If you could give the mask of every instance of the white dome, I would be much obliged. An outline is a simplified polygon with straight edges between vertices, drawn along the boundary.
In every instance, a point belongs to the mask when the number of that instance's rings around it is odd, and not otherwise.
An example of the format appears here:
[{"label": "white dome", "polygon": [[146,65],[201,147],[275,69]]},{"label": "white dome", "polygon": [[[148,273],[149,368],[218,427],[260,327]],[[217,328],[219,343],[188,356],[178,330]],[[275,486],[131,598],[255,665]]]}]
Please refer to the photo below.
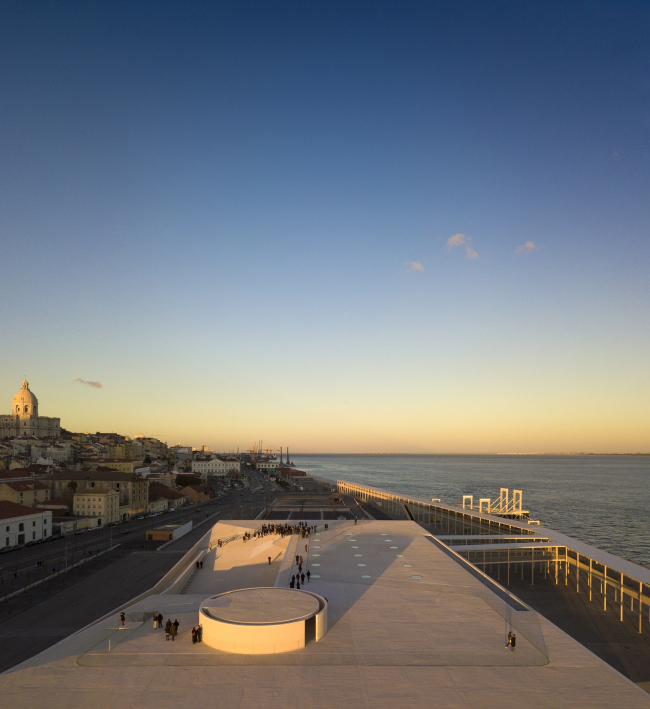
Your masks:
[{"label": "white dome", "polygon": [[[20,413],[37,414],[38,398],[30,391],[28,382],[25,379],[22,383],[22,388],[16,394],[13,399],[13,405],[12,409],[13,413]],[[29,407],[27,411],[25,411],[25,406]]]}]

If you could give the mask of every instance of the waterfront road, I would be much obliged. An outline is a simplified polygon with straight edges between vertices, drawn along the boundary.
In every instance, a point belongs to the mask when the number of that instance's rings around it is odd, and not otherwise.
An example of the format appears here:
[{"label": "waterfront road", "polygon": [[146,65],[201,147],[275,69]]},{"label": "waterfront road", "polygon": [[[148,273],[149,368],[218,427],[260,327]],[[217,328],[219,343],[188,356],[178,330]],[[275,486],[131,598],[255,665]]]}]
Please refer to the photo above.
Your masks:
[{"label": "waterfront road", "polygon": [[[4,585],[18,578],[24,581],[28,575],[34,580],[51,571],[52,567],[60,569],[88,555],[89,550],[94,552],[119,544],[127,548],[155,549],[164,542],[146,542],[146,531],[159,525],[174,523],[189,519],[197,523],[202,519],[230,506],[234,506],[232,513],[239,518],[253,516],[259,512],[272,493],[268,482],[266,486],[255,492],[248,489],[234,491],[225,496],[194,505],[185,505],[172,512],[167,512],[139,520],[135,519],[109,527],[96,528],[90,531],[70,535],[30,547],[24,547],[0,555],[0,595],[6,592]],[[255,478],[251,478],[252,489],[262,484]]]}]

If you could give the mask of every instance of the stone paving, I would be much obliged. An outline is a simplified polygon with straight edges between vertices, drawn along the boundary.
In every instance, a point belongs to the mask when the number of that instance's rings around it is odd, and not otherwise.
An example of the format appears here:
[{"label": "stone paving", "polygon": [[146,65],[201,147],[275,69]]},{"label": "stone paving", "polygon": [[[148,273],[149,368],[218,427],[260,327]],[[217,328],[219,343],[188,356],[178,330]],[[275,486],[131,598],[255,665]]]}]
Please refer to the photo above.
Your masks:
[{"label": "stone paving", "polygon": [[[193,550],[187,564],[200,557],[204,563],[185,592],[148,597],[128,610],[129,627],[122,631],[114,617],[70,637],[0,677],[0,705],[17,709],[39,707],[47,696],[48,709],[86,707],[143,709],[200,706],[275,708],[358,707],[500,707],[513,703],[528,707],[603,707],[650,708],[650,697],[542,617],[539,622],[550,661],[531,634],[531,642],[519,634],[515,653],[505,648],[504,637],[508,627],[499,606],[476,579],[424,538],[422,528],[409,521],[336,521],[306,541],[294,537],[266,537],[245,542],[238,538],[221,548]],[[276,655],[251,656],[233,655],[190,642],[191,626],[198,621],[198,605],[208,596],[237,588],[278,585],[286,588],[295,568],[295,553],[302,554],[313,576],[306,588],[329,598],[329,631],[319,642],[309,641],[304,650]],[[155,610],[180,621],[180,633],[174,642],[164,640],[164,630],[154,630],[150,614]],[[210,541],[261,527],[261,522],[245,521],[215,524]]]}]

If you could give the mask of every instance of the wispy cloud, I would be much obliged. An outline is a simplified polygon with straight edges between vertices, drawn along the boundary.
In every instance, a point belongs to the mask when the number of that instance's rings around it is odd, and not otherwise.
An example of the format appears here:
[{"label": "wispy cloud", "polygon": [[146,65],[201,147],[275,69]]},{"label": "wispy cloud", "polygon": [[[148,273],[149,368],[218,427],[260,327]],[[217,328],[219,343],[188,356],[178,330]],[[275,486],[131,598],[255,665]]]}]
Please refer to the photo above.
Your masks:
[{"label": "wispy cloud", "polygon": [[448,251],[458,247],[464,247],[465,255],[467,259],[474,259],[478,258],[478,253],[471,247],[471,239],[464,234],[458,233],[448,239],[446,246]]},{"label": "wispy cloud", "polygon": [[403,262],[403,264],[406,268],[405,273],[413,272],[420,272],[424,273],[425,271],[423,264],[419,262],[411,261]]},{"label": "wispy cloud", "polygon": [[520,246],[515,249],[515,254],[520,255],[529,253],[537,249],[537,246],[531,241],[527,241],[526,243]]},{"label": "wispy cloud", "polygon": [[456,247],[464,246],[467,242],[466,237],[463,233],[457,233],[448,239],[447,244],[447,249],[450,250]]},{"label": "wispy cloud", "polygon": [[87,386],[88,386],[92,388],[102,388],[102,383],[97,381],[90,381],[84,380],[80,378],[78,378],[74,381]]}]

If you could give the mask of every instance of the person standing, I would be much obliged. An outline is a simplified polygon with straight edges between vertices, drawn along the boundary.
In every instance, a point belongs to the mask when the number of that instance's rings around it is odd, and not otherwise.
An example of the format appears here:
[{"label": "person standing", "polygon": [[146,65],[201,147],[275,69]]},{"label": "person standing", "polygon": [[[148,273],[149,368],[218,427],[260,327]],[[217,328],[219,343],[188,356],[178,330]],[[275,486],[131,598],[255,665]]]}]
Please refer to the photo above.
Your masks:
[{"label": "person standing", "polygon": [[165,627],[166,640],[168,641],[170,637],[172,630],[172,623],[171,619],[168,619],[166,624]]},{"label": "person standing", "polygon": [[301,573],[301,581],[304,586],[305,578],[305,574],[303,573]]},{"label": "person standing", "polygon": [[311,575],[309,570],[308,569],[306,573],[308,584],[310,581],[310,577]]},{"label": "person standing", "polygon": [[195,644],[196,644],[197,640],[197,632],[196,627],[193,627],[191,633],[192,639],[192,643]]},{"label": "person standing", "polygon": [[120,613],[120,617],[121,625],[124,626],[125,624],[125,613],[123,612]]},{"label": "person standing", "polygon": [[177,636],[178,632],[179,623],[177,619],[176,618],[174,622],[172,625],[172,634],[171,632],[172,637],[172,641],[174,641],[176,636]]},{"label": "person standing", "polygon": [[269,556],[268,559],[268,564],[271,565],[271,556]]}]

